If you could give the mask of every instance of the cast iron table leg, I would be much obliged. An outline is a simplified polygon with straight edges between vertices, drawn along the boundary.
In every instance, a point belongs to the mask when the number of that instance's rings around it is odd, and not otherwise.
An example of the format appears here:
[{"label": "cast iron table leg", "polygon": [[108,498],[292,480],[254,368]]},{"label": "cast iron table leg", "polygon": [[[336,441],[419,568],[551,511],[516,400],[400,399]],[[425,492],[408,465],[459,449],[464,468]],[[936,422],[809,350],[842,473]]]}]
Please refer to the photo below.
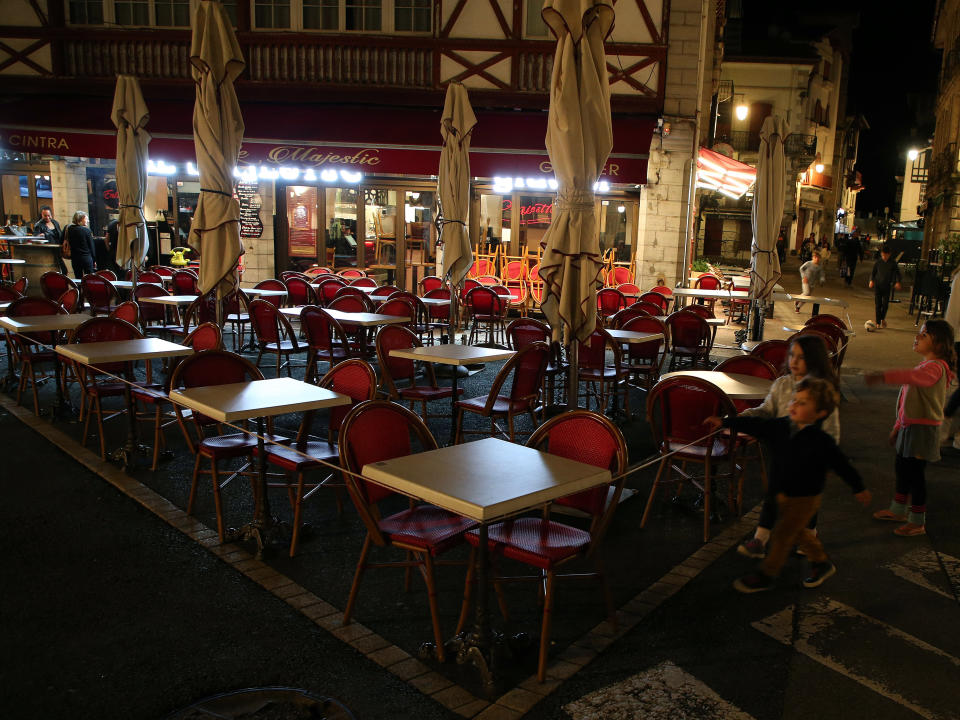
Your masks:
[{"label": "cast iron table leg", "polygon": [[12,349],[11,345],[12,341],[11,335],[7,333],[5,338],[7,361],[7,373],[4,380],[5,390],[9,392],[16,388],[19,382],[19,378],[14,371],[14,365]]},{"label": "cast iron table leg", "polygon": [[261,559],[265,547],[272,539],[277,530],[281,529],[281,525],[275,522],[271,513],[267,489],[265,444],[263,438],[266,431],[264,418],[257,417],[257,440],[258,460],[256,480],[253,484],[254,498],[254,514],[252,522],[236,530],[230,530],[227,536],[227,542],[232,542],[240,540],[256,539],[258,548],[256,555],[257,559]]},{"label": "cast iron table leg", "polygon": [[77,412],[63,392],[63,377],[64,370],[60,360],[60,356],[56,351],[56,343],[54,343],[55,386],[55,400],[52,417],[53,420],[64,418],[71,420],[76,416]]},{"label": "cast iron table leg", "polygon": [[458,397],[458,373],[457,371],[458,365],[452,366],[451,386],[452,390],[451,409],[451,428],[449,442],[451,446],[455,444],[456,440],[456,404]]}]

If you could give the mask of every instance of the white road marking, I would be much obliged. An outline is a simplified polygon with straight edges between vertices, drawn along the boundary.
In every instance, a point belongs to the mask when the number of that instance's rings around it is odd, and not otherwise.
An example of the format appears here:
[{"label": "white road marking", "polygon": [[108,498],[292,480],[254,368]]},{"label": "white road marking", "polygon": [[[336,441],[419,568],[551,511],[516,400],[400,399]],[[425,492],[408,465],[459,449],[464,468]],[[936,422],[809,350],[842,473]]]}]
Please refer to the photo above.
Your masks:
[{"label": "white road marking", "polygon": [[[922,698],[916,695],[922,687],[928,690],[932,681],[941,681],[943,688],[956,688],[960,680],[960,660],[928,643],[846,605],[823,597],[804,607],[797,623],[792,604],[780,612],[751,624],[755,628],[823,665],[929,720],[943,720],[956,717],[957,707],[955,691],[932,693],[927,691]],[[898,662],[891,667],[890,658],[897,658]]]},{"label": "white road marking", "polygon": [[706,685],[669,661],[612,685],[593,692],[562,707],[573,720],[622,720],[626,718],[642,718],[650,720],[754,720],[752,716],[726,701]]},{"label": "white road marking", "polygon": [[930,578],[942,576],[945,572],[954,592],[960,591],[960,560],[951,556],[933,551],[927,548],[918,548],[883,566],[899,577],[918,586],[952,600],[957,599],[954,595],[935,585]]}]

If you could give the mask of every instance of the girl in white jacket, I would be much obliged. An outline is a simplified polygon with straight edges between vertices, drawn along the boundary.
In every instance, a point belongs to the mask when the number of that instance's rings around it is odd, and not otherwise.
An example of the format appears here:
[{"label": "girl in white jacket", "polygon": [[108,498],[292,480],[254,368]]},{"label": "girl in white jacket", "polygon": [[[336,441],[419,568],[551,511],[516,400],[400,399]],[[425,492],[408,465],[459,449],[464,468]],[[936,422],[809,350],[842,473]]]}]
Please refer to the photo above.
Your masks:
[{"label": "girl in white jacket", "polygon": [[[797,383],[807,375],[831,381],[836,387],[838,382],[824,342],[819,336],[811,335],[797,335],[791,342],[787,359],[789,373],[775,380],[763,402],[759,406],[742,411],[740,415],[769,418],[783,417],[789,415],[789,406]],[[738,553],[753,558],[763,558],[766,554],[766,545],[777,516],[776,496],[779,489],[770,481],[760,514],[759,523],[753,538],[745,541],[738,546]],[[840,428],[838,407],[822,421],[821,428],[839,444]],[[816,514],[809,527],[815,532]]]}]

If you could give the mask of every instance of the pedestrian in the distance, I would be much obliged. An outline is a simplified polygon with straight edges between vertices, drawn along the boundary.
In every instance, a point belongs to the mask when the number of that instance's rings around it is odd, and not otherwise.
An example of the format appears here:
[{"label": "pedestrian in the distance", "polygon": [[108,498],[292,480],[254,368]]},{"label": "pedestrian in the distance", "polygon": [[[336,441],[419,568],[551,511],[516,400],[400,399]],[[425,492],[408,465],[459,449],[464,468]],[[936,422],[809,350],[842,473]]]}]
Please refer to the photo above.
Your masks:
[{"label": "pedestrian in the distance", "polygon": [[898,398],[896,420],[889,437],[890,444],[896,446],[895,475],[895,494],[889,509],[877,511],[873,516],[877,520],[903,523],[893,531],[899,536],[924,535],[927,504],[925,474],[926,463],[940,461],[940,430],[947,390],[956,360],[953,329],[942,319],[933,319],[926,322],[914,339],[913,350],[923,357],[923,362],[911,369],[900,369],[865,374],[866,385],[902,384]]},{"label": "pedestrian in the distance", "polygon": [[773,477],[779,489],[777,500],[779,511],[770,539],[769,551],[757,570],[734,581],[734,588],[740,592],[752,593],[771,589],[795,544],[807,556],[810,566],[802,584],[808,588],[817,587],[836,572],[836,567],[829,559],[817,535],[807,527],[820,507],[828,470],[833,470],[853,489],[856,498],[863,506],[869,506],[872,498],[860,475],[820,425],[821,421],[833,412],[839,402],[839,393],[829,381],[817,378],[805,378],[796,387],[787,417],[768,419],[733,416],[708,418],[704,423],[715,429],[721,424],[769,443],[773,449]]},{"label": "pedestrian in the distance", "polygon": [[[800,266],[799,271],[801,277],[802,289],[802,295],[812,295],[812,288],[822,286],[826,280],[825,274],[821,265],[821,256],[819,251],[813,251],[811,259]],[[813,315],[819,314],[819,303],[813,303]],[[798,314],[801,311],[802,301],[795,302],[795,309]]]},{"label": "pedestrian in the distance", "polygon": [[887,328],[886,316],[892,291],[901,289],[901,277],[898,264],[892,257],[890,246],[884,243],[880,250],[880,257],[874,264],[869,285],[874,290],[875,302],[875,320],[878,328]]},{"label": "pedestrian in the distance", "polygon": [[857,264],[860,258],[861,251],[861,247],[859,239],[848,235],[842,245],[841,250],[845,266],[844,277],[846,285],[850,286],[853,280]]}]

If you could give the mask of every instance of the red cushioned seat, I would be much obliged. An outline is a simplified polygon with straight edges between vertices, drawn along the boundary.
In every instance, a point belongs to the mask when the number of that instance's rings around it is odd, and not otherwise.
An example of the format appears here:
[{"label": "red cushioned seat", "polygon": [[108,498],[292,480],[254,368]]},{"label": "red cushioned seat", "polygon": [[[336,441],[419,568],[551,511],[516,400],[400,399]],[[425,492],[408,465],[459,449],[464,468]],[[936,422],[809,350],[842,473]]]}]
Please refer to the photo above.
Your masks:
[{"label": "red cushioned seat", "polygon": [[435,557],[461,542],[464,533],[475,527],[475,522],[431,505],[421,505],[382,519],[379,524],[380,530],[387,535],[392,542],[401,543],[422,549]]}]

